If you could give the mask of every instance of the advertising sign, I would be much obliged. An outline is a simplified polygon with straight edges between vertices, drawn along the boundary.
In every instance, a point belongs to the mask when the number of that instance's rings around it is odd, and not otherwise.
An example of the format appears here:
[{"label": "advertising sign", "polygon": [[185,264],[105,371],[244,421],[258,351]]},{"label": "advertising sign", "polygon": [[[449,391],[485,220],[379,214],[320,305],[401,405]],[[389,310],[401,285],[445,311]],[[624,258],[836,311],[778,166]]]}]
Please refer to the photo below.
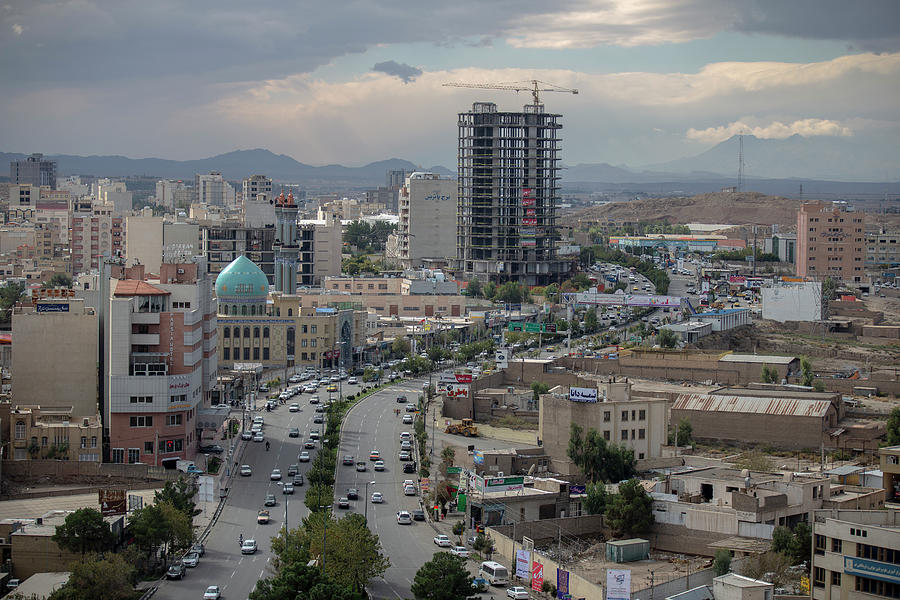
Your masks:
[{"label": "advertising sign", "polygon": [[449,398],[453,398],[457,397],[468,398],[470,386],[467,384],[452,383],[448,383],[446,387],[446,396]]},{"label": "advertising sign", "polygon": [[535,560],[532,564],[531,574],[532,580],[531,586],[533,591],[542,591],[543,583],[544,579],[543,570],[543,565]]},{"label": "advertising sign", "polygon": [[536,214],[536,209],[534,208],[526,208],[525,211],[525,215],[528,216],[535,216]]},{"label": "advertising sign", "polygon": [[537,235],[537,228],[531,227],[523,227],[519,229],[520,236],[533,237]]},{"label": "advertising sign", "polygon": [[536,239],[534,238],[520,238],[520,245],[523,247],[535,247],[536,245]]},{"label": "advertising sign", "polygon": [[569,400],[573,402],[596,403],[598,400],[598,392],[596,388],[569,387]]},{"label": "advertising sign", "polygon": [[515,575],[526,580],[530,574],[529,566],[531,563],[530,556],[530,552],[526,550],[516,550],[516,562]]},{"label": "advertising sign", "polygon": [[509,355],[508,350],[504,349],[495,351],[495,361],[498,368],[504,369],[508,367],[508,361]]},{"label": "advertising sign", "polygon": [[520,490],[524,488],[524,476],[514,476],[510,477],[484,477],[484,492],[503,492]]},{"label": "advertising sign", "polygon": [[536,202],[534,198],[523,198],[522,201],[522,206],[534,206]]},{"label": "advertising sign", "polygon": [[564,598],[569,597],[569,572],[561,569],[557,568],[557,598]]},{"label": "advertising sign", "polygon": [[43,303],[38,303],[35,308],[37,313],[62,312],[69,312],[69,304],[55,303],[51,304]]},{"label": "advertising sign", "polygon": [[471,383],[473,379],[472,373],[457,372],[453,373],[444,372],[440,374],[440,382],[445,383]]},{"label": "advertising sign", "polygon": [[522,191],[522,197],[523,199],[528,198],[532,198],[533,196],[533,190],[530,188],[523,188]]},{"label": "advertising sign", "polygon": [[848,556],[844,556],[844,572],[853,574],[896,584],[900,584],[900,565],[867,559]]},{"label": "advertising sign", "polygon": [[681,297],[673,296],[640,295],[632,294],[614,294],[592,293],[583,292],[576,294],[576,303],[580,304],[637,306],[646,307],[680,307],[681,303]]},{"label": "advertising sign", "polygon": [[606,594],[607,600],[630,600],[631,588],[631,571],[628,569],[623,570],[607,569],[607,585]]},{"label": "advertising sign", "polygon": [[484,459],[483,452],[480,450],[475,450],[473,454],[473,460],[474,464],[484,464]]},{"label": "advertising sign", "polygon": [[127,514],[127,502],[125,490],[118,490],[100,489],[98,492],[101,515],[106,516]]},{"label": "advertising sign", "polygon": [[586,485],[569,484],[569,495],[576,494],[586,494]]},{"label": "advertising sign", "polygon": [[537,225],[537,218],[535,217],[523,217],[522,220],[522,224],[525,225]]}]

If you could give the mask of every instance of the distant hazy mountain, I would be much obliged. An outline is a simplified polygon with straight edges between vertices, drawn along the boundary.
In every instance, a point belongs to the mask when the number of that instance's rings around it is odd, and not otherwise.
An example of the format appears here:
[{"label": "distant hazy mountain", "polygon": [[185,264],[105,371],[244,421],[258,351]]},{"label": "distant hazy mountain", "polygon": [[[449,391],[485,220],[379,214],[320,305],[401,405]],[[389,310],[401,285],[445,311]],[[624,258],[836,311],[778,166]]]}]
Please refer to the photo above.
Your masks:
[{"label": "distant hazy mountain", "polygon": [[[402,169],[408,171],[422,169],[411,162],[395,158],[375,162],[359,167],[348,167],[336,164],[317,167],[299,162],[286,155],[278,155],[264,149],[235,151],[199,160],[178,161],[154,158],[133,159],[122,156],[96,156],[50,155],[46,157],[58,160],[58,171],[62,176],[71,174],[116,177],[140,175],[172,179],[193,180],[194,174],[218,171],[228,180],[238,180],[253,174],[264,174],[280,182],[289,182],[323,184],[340,184],[362,186],[384,185],[386,171]],[[9,161],[24,158],[24,154],[0,154],[1,165],[6,165]],[[429,170],[439,172],[443,175],[456,175],[444,167],[433,167]]]},{"label": "distant hazy mountain", "polygon": [[[806,137],[795,135],[785,139],[761,139],[746,134],[743,138],[744,177],[759,178],[804,178],[837,181],[895,181],[900,178],[900,164],[897,160],[895,152],[885,152],[883,144],[852,137]],[[698,155],[653,165],[646,166],[645,170],[682,174],[703,172],[736,177],[738,172],[739,136],[734,136]]]}]

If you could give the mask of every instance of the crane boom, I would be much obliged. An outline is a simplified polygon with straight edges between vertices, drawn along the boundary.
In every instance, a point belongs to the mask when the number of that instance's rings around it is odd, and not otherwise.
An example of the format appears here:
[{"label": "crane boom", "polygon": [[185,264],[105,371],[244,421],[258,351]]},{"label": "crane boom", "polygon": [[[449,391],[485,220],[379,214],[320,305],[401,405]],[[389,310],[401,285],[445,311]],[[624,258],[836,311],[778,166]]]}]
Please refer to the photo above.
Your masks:
[{"label": "crane boom", "polygon": [[[480,83],[450,82],[442,84],[445,87],[453,87],[479,89],[483,89],[506,90],[519,92],[524,91],[531,91],[535,105],[540,104],[539,92],[557,92],[570,93],[574,95],[579,93],[577,89],[566,88],[538,80],[529,80],[521,82],[499,83],[494,84],[490,83]],[[541,86],[550,86],[548,87],[539,87]]]}]

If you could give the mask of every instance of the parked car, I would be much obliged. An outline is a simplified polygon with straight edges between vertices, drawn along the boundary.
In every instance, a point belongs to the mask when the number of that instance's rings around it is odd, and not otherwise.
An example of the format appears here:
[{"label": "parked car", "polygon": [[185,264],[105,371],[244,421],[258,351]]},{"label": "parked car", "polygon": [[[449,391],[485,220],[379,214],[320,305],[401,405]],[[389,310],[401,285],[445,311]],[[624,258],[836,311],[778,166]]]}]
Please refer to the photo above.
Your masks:
[{"label": "parked car", "polygon": [[453,546],[448,536],[444,534],[439,534],[433,538],[433,542],[440,547],[445,547],[449,548]]},{"label": "parked car", "polygon": [[183,579],[186,573],[186,567],[182,562],[178,562],[171,565],[168,569],[166,573],[166,579]]},{"label": "parked car", "polygon": [[200,453],[209,453],[220,454],[224,452],[224,448],[220,445],[216,444],[209,445],[204,445],[199,447]]},{"label": "parked car", "polygon": [[514,586],[506,590],[506,594],[508,598],[512,598],[514,600],[528,600],[529,596],[527,589],[521,586]]},{"label": "parked car", "polygon": [[463,546],[454,546],[450,549],[450,553],[455,556],[458,556],[464,558],[469,558],[469,551]]},{"label": "parked car", "polygon": [[424,510],[420,509],[414,509],[412,512],[413,519],[417,521],[424,521],[425,519],[425,515]]}]

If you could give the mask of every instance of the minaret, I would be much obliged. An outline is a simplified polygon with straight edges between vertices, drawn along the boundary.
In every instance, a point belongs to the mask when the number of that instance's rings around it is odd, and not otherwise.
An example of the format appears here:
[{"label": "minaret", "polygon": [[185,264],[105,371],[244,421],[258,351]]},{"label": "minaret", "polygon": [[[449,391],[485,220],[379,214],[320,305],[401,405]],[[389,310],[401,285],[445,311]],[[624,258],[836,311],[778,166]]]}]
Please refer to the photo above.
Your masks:
[{"label": "minaret", "polygon": [[275,200],[276,239],[274,244],[275,262],[275,289],[286,295],[292,295],[296,293],[297,268],[299,260],[299,245],[297,239],[297,223],[298,209],[291,191],[285,198],[283,190]]}]

